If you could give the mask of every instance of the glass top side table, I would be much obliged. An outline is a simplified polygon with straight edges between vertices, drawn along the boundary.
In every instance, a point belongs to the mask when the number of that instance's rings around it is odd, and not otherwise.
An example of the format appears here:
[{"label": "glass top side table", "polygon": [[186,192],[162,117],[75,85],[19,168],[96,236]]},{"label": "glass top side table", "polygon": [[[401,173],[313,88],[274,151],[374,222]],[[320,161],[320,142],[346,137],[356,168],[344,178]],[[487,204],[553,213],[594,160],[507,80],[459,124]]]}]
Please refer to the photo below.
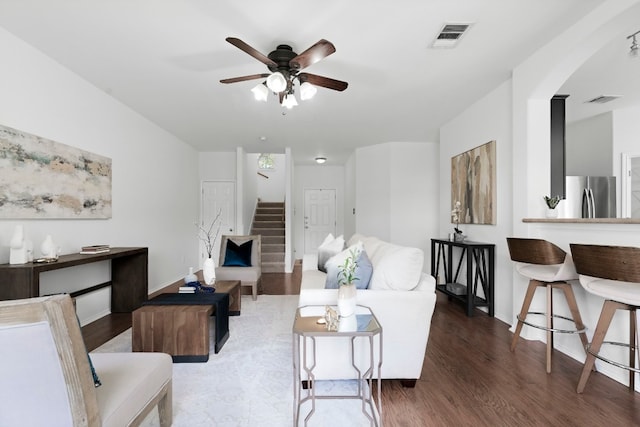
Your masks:
[{"label": "glass top side table", "polygon": [[[326,306],[304,306],[297,309],[293,327],[293,359],[294,381],[294,426],[299,426],[301,407],[307,401],[311,401],[311,408],[303,421],[305,426],[315,411],[315,399],[358,399],[362,401],[362,411],[372,425],[382,426],[381,389],[381,373],[383,342],[382,337],[382,327],[369,307],[358,305],[354,315],[344,318],[340,318],[337,330],[329,330],[324,322]],[[313,372],[317,360],[316,347],[316,340],[325,337],[343,337],[349,340],[351,353],[351,364],[357,374],[357,393],[352,395],[316,395],[314,384],[315,378]],[[356,339],[365,339],[368,343],[368,366],[358,367],[355,362],[355,349],[354,343]],[[302,386],[303,382],[302,377],[303,372],[307,375],[309,387],[305,391]],[[377,378],[377,399],[373,398],[372,389],[374,382]],[[376,346],[379,353],[377,367],[374,364],[374,353]],[[373,377],[377,368],[377,376]],[[377,335],[378,339],[374,340]]]}]

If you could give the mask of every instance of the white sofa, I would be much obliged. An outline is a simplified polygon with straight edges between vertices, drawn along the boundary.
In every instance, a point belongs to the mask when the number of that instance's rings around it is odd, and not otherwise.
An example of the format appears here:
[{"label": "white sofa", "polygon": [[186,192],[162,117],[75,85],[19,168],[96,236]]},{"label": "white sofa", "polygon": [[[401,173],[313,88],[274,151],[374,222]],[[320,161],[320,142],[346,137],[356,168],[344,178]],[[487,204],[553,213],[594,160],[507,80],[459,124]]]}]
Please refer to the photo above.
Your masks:
[{"label": "white sofa", "polygon": [[[422,271],[424,255],[421,249],[398,246],[373,237],[367,237],[356,234],[346,243],[347,248],[361,241],[373,267],[369,289],[357,289],[357,303],[370,308],[383,327],[383,350],[382,379],[402,379],[404,385],[411,386],[420,378],[429,334],[431,320],[436,300],[434,278]],[[316,379],[351,379],[357,374],[350,364],[350,352],[347,338],[323,338],[316,340],[317,350],[317,365],[313,371]],[[318,254],[305,254],[303,258],[299,307],[311,305],[336,305],[338,289],[325,289],[326,274],[318,269]],[[368,365],[366,340],[357,340],[360,347],[356,352],[360,366]],[[376,350],[374,362],[377,366],[377,351]]]}]

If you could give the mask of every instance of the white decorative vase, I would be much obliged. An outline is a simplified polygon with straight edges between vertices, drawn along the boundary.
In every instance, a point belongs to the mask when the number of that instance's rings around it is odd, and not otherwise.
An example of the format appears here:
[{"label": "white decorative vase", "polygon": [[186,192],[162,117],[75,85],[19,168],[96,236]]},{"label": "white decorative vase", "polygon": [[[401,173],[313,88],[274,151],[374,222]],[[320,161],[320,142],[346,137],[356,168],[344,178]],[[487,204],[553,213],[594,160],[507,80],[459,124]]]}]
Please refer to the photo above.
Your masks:
[{"label": "white decorative vase", "polygon": [[193,267],[189,267],[189,272],[184,278],[184,283],[186,284],[191,283],[199,281],[198,280],[197,276],[193,273]]},{"label": "white decorative vase", "polygon": [[205,259],[204,263],[203,264],[203,277],[206,285],[212,285],[215,281],[215,265],[213,259],[209,257],[209,258]]},{"label": "white decorative vase", "polygon": [[45,258],[56,258],[57,254],[56,248],[51,236],[52,235],[47,235],[40,248],[42,256]]},{"label": "white decorative vase", "polygon": [[27,246],[24,237],[24,230],[22,225],[17,225],[14,230],[14,233],[11,239],[10,244],[10,264],[23,264],[28,262]]},{"label": "white decorative vase", "polygon": [[357,295],[356,288],[355,284],[348,284],[344,285],[339,286],[337,302],[340,317],[347,317],[353,315],[355,311],[357,300]]},{"label": "white decorative vase", "polygon": [[357,330],[357,316],[353,315],[346,317],[341,317],[338,324],[338,332],[353,332]]},{"label": "white decorative vase", "polygon": [[557,218],[558,216],[558,211],[555,209],[547,208],[546,215],[547,218]]}]

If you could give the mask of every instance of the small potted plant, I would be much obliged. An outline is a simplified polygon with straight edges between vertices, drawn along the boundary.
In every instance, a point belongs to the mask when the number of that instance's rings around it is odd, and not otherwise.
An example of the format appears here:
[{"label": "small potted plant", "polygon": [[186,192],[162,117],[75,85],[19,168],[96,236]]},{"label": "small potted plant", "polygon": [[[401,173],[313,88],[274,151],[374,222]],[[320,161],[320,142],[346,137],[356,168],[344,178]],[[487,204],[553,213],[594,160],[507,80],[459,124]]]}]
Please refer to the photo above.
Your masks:
[{"label": "small potted plant", "polygon": [[559,195],[557,195],[552,197],[548,196],[544,196],[544,199],[547,206],[547,212],[546,216],[549,218],[557,218],[558,215],[556,209],[561,199],[560,199]]},{"label": "small potted plant", "polygon": [[454,234],[454,241],[460,242],[464,240],[465,237],[459,227],[460,216],[462,212],[461,203],[460,201],[456,201],[453,209],[451,213],[452,218],[452,222],[455,222],[456,226],[454,228],[455,233]]},{"label": "small potted plant", "polygon": [[360,279],[356,278],[357,259],[359,255],[356,250],[351,250],[350,254],[338,268],[338,280],[339,284],[338,297],[338,301],[337,301],[340,317],[347,317],[353,315],[355,312],[357,292],[356,291],[355,281]]}]

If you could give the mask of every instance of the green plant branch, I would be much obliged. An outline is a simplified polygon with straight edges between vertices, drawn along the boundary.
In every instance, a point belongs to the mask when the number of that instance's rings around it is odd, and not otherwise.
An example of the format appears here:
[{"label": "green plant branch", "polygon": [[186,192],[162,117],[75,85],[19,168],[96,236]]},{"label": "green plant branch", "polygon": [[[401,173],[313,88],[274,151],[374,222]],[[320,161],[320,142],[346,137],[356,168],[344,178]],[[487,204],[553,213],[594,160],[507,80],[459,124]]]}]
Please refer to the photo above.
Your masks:
[{"label": "green plant branch", "polygon": [[356,250],[352,249],[349,256],[345,260],[338,268],[339,270],[337,277],[340,285],[350,285],[355,281],[360,279],[355,276],[355,271],[358,264],[356,260],[357,255]]},{"label": "green plant branch", "polygon": [[546,196],[544,196],[544,199],[549,209],[555,209],[559,203],[560,202],[560,198],[559,195],[557,195],[552,197]]}]

